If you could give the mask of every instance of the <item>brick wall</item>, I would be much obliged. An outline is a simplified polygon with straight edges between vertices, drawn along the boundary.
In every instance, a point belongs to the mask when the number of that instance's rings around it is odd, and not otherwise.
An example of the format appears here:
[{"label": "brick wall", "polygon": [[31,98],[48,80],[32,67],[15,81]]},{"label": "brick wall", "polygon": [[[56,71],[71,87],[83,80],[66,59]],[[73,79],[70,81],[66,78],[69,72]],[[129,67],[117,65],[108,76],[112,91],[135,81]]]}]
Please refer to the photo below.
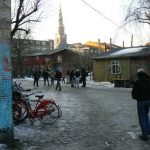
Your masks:
[{"label": "brick wall", "polygon": [[0,0],[0,39],[4,40],[5,39],[9,39],[10,35],[11,28],[10,24],[11,20],[10,16],[11,18],[10,12],[11,14],[10,9],[11,11],[10,5],[11,7],[11,1],[9,0]]},{"label": "brick wall", "polygon": [[11,66],[10,47],[10,40],[11,22],[11,11],[10,7],[11,1],[9,0],[0,0],[0,143],[6,143],[13,140],[14,138],[13,132],[12,115],[12,85]]}]

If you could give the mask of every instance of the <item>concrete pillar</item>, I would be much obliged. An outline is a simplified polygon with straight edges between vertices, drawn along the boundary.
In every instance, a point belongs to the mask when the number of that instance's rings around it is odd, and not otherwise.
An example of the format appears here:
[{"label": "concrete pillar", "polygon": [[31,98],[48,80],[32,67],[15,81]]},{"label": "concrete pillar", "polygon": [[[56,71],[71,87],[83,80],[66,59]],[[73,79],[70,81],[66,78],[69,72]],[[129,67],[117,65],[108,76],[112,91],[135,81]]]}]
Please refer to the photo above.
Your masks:
[{"label": "concrete pillar", "polygon": [[11,46],[10,41],[11,23],[11,0],[0,0],[0,143],[7,143],[13,141],[14,137],[13,129],[12,110],[12,82],[11,63],[11,56],[10,52]]}]

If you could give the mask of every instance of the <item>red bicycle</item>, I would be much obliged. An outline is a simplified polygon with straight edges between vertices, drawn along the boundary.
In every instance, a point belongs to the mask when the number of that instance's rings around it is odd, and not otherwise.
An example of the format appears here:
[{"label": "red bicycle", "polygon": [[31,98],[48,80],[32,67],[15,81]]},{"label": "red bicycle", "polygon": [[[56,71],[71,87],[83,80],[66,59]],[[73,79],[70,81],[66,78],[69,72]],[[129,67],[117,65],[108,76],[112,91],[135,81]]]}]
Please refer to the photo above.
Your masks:
[{"label": "red bicycle", "polygon": [[[20,96],[22,97],[16,103],[14,109],[16,112],[14,113],[14,117],[16,121],[16,122],[20,122],[26,119],[27,117],[33,124],[34,119],[36,118],[43,123],[47,124],[51,124],[55,122],[56,120],[62,116],[62,112],[60,106],[56,104],[56,102],[52,99],[43,99],[44,95],[38,95],[34,96],[38,99],[34,100],[30,100],[29,97],[30,96],[36,93],[32,93],[32,94]],[[16,114],[18,115],[15,115]]]}]

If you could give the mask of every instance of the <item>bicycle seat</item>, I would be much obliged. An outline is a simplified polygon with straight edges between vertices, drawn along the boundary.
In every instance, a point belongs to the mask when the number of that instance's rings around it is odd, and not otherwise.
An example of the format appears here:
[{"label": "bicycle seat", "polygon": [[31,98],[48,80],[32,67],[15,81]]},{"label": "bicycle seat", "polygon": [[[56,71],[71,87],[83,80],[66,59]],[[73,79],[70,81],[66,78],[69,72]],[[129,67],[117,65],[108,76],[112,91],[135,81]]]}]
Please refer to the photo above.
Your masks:
[{"label": "bicycle seat", "polygon": [[34,96],[40,99],[41,99],[45,96],[43,95],[36,95]]}]

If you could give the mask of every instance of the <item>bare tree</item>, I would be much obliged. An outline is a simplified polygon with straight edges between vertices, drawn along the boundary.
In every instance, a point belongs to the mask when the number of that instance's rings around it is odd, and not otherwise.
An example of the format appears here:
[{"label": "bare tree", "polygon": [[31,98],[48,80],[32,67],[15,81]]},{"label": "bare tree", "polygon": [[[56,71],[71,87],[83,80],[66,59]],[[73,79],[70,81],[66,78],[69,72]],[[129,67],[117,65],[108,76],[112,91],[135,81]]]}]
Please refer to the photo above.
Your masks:
[{"label": "bare tree", "polygon": [[12,16],[11,21],[12,27],[11,36],[11,40],[14,37],[17,31],[22,31],[26,33],[27,34],[28,34],[30,30],[29,25],[30,27],[31,23],[39,22],[40,20],[41,14],[40,10],[42,3],[43,0],[12,0]]},{"label": "bare tree", "polygon": [[133,22],[146,23],[150,25],[150,0],[132,0],[130,4],[128,9],[127,16],[125,18],[126,23]]},{"label": "bare tree", "polygon": [[[23,71],[26,66],[24,64],[24,53],[28,53],[28,49],[30,48],[30,44],[29,39],[30,34],[26,35],[24,32],[18,31],[16,35],[14,36],[17,38],[13,38],[12,41],[12,58],[13,72],[13,76],[15,76],[20,75],[18,76],[22,77],[24,76],[24,72]],[[25,67],[22,67],[23,66]]]}]

